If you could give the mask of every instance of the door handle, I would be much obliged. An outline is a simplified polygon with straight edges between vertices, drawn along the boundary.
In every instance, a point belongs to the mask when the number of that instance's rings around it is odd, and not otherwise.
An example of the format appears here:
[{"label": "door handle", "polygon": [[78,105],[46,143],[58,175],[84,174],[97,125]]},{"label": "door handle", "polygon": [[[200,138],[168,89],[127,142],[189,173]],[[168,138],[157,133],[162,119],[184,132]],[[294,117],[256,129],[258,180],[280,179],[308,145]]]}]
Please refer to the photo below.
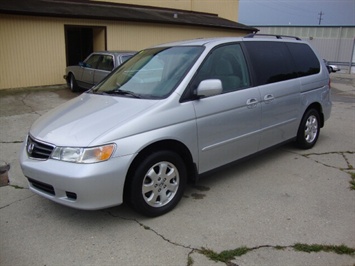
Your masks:
[{"label": "door handle", "polygon": [[264,97],[264,101],[265,103],[269,103],[273,101],[274,100],[274,96],[271,94],[266,95]]},{"label": "door handle", "polygon": [[251,109],[251,108],[255,108],[257,106],[258,102],[259,101],[255,98],[250,98],[252,99],[248,99],[246,103],[247,107]]}]

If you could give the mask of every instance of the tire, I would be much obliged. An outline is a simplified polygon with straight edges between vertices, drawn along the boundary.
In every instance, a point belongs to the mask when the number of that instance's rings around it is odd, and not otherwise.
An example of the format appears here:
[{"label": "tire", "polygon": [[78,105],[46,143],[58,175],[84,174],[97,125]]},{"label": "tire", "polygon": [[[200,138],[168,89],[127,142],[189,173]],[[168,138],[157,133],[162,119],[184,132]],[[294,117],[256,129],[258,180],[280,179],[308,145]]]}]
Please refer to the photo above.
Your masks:
[{"label": "tire", "polygon": [[182,197],[186,182],[187,177],[186,172],[186,167],[180,156],[173,152],[169,151],[160,151],[147,156],[138,166],[131,177],[129,189],[129,203],[137,212],[150,217],[154,217],[162,215],[173,209],[178,203]]},{"label": "tire", "polygon": [[69,84],[68,82],[69,87],[72,92],[77,92],[79,91],[79,87],[78,86],[75,78],[73,74],[70,74],[69,79]]},{"label": "tire", "polygon": [[305,114],[302,119],[301,123],[298,130],[297,138],[296,142],[298,147],[304,149],[309,149],[313,147],[316,143],[318,139],[320,132],[320,117],[318,111],[314,109],[309,109]]}]

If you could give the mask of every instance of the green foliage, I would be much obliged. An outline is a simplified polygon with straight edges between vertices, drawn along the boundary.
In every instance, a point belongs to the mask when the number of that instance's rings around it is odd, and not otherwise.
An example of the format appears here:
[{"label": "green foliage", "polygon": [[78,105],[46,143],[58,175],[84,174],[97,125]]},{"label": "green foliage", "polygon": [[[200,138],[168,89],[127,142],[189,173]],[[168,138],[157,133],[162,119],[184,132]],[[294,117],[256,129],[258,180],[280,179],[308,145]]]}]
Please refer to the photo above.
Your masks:
[{"label": "green foliage", "polygon": [[188,256],[188,259],[187,266],[192,266],[194,262],[194,260],[190,257],[192,256]]},{"label": "green foliage", "polygon": [[337,246],[335,245],[327,245],[311,244],[313,245],[297,243],[292,247],[297,251],[300,251],[309,253],[312,252],[322,252],[320,251],[328,252],[332,252],[343,255],[341,254],[353,255],[355,254],[355,250],[354,248],[350,248],[344,245]]},{"label": "green foliage", "polygon": [[[258,249],[264,247],[272,247],[278,250],[283,250],[287,248],[292,248],[297,251],[310,253],[313,252],[331,252],[342,255],[355,255],[355,248],[351,248],[344,245],[333,245],[309,244],[297,243],[292,246],[268,246],[270,245],[250,248],[244,246],[232,250],[228,250],[217,253],[212,250],[208,249],[202,248],[199,252],[207,257],[212,260],[217,262],[221,262],[228,263],[236,257],[239,257],[249,252],[250,251]],[[189,263],[188,261],[188,266],[191,266],[193,262]]]},{"label": "green foliage", "polygon": [[286,247],[277,245],[278,246],[273,247],[277,250],[282,250],[286,249]]},{"label": "green foliage", "polygon": [[215,261],[225,262],[225,263],[230,261],[236,257],[242,256],[242,255],[246,254],[249,250],[250,249],[244,246],[243,247],[237,248],[236,249],[223,251],[219,253],[217,253],[211,250],[203,248],[202,249],[200,252],[202,254],[206,256],[212,260]]},{"label": "green foliage", "polygon": [[351,181],[349,182],[350,184],[350,188],[351,190],[355,190],[355,173],[349,173],[351,176]]}]

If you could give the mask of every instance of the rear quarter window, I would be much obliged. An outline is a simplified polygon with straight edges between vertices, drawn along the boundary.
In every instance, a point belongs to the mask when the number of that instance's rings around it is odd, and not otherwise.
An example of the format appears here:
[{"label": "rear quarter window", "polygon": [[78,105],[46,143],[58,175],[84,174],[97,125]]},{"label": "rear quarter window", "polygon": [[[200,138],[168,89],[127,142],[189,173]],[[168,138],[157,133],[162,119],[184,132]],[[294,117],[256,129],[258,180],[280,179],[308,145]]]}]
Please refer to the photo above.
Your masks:
[{"label": "rear quarter window", "polygon": [[257,85],[267,84],[291,79],[316,74],[320,72],[320,64],[318,58],[310,47],[310,46],[304,43],[279,42],[261,41],[256,41],[254,42],[245,42],[249,57],[251,61],[254,72]]},{"label": "rear quarter window", "polygon": [[287,43],[287,47],[288,47],[292,56],[293,60],[295,63],[296,72],[298,77],[306,76],[315,74],[320,72],[320,64],[318,59],[311,48],[306,44],[300,43]]}]

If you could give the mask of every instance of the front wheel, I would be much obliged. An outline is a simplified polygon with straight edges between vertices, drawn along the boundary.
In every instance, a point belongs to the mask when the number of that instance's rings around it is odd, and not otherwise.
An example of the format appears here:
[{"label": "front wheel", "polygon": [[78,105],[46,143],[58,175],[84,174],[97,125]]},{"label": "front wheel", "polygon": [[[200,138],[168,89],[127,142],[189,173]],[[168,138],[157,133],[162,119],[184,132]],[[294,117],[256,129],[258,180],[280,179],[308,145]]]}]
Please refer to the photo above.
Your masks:
[{"label": "front wheel", "polygon": [[186,182],[186,168],[184,163],[180,156],[173,152],[169,151],[160,151],[152,154],[145,158],[138,166],[131,177],[132,177],[129,194],[129,200],[133,208],[138,212],[146,216],[155,217],[166,213],[173,209],[178,203],[182,197]]},{"label": "front wheel", "polygon": [[73,74],[70,74],[69,79],[69,87],[72,92],[78,92],[79,88],[77,84],[76,80]]},{"label": "front wheel", "polygon": [[309,109],[305,114],[302,119],[300,126],[298,130],[297,139],[297,144],[300,148],[305,149],[309,149],[313,147],[317,141],[320,131],[320,118],[318,111],[314,109]]}]

